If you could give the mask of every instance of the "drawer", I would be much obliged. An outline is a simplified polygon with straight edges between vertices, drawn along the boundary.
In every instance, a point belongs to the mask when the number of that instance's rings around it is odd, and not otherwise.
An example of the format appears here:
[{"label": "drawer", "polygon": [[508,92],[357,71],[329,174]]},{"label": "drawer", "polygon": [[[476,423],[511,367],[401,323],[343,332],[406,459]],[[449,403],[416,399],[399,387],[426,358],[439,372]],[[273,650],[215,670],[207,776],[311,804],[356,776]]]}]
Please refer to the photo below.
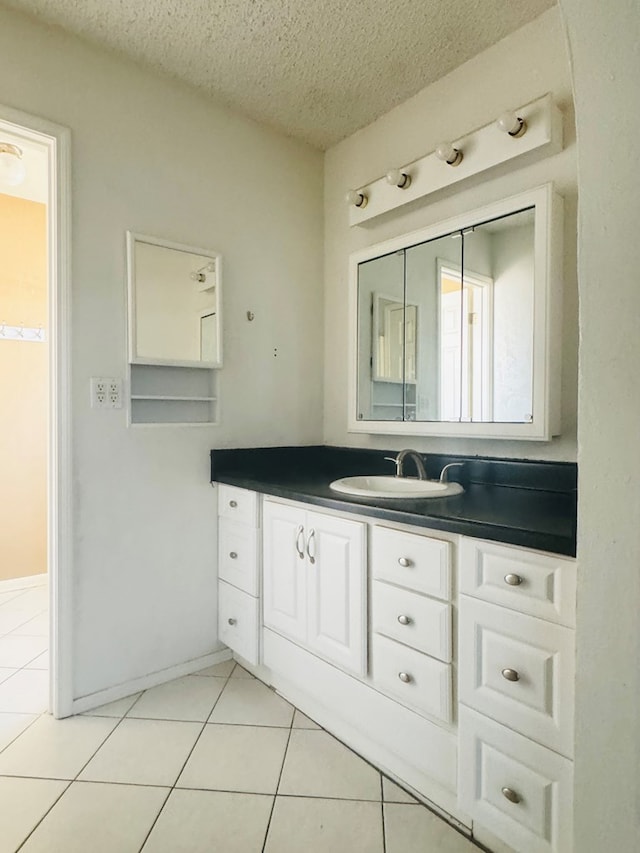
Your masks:
[{"label": "drawer", "polygon": [[473,819],[520,853],[566,853],[572,850],[572,806],[573,766],[572,762],[483,716],[461,705],[459,715],[459,804]]},{"label": "drawer", "polygon": [[459,700],[540,743],[571,758],[573,747],[574,685],[574,634],[573,630],[461,595],[459,611],[459,647],[461,651],[459,665]]},{"label": "drawer", "polygon": [[259,595],[258,546],[258,532],[256,528],[221,517],[218,528],[218,573],[220,578],[254,596]]},{"label": "drawer", "polygon": [[382,636],[375,634],[372,638],[372,668],[374,687],[393,696],[407,706],[445,722],[450,722],[452,718],[452,681],[451,666]]},{"label": "drawer", "polygon": [[258,599],[220,580],[218,587],[218,614],[219,636],[220,641],[250,663],[255,665],[259,663],[258,654],[259,614]]},{"label": "drawer", "polygon": [[218,515],[223,518],[243,523],[254,527],[258,527],[258,493],[220,483],[218,495]]},{"label": "drawer", "polygon": [[403,532],[379,526],[373,526],[371,533],[372,554],[371,559],[373,577],[423,593],[447,600],[451,598],[451,543],[425,536]]},{"label": "drawer", "polygon": [[451,659],[452,648],[451,605],[380,581],[372,581],[372,628],[375,632],[396,640],[448,663]]},{"label": "drawer", "polygon": [[460,591],[530,615],[571,626],[575,626],[576,564],[574,560],[494,543],[462,537],[460,547]]}]

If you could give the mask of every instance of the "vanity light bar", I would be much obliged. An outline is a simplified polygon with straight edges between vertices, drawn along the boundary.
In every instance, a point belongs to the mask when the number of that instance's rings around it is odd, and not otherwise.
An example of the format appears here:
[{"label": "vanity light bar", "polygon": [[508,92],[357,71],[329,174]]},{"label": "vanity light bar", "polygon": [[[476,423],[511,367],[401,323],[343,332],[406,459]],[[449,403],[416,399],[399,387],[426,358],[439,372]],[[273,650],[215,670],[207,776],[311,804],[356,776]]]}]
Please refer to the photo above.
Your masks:
[{"label": "vanity light bar", "polygon": [[441,143],[435,151],[403,167],[390,170],[387,175],[361,187],[348,198],[350,226],[365,225],[380,216],[478,174],[528,154],[528,162],[562,151],[562,115],[550,94],[541,98],[503,114],[496,120],[452,142]]}]

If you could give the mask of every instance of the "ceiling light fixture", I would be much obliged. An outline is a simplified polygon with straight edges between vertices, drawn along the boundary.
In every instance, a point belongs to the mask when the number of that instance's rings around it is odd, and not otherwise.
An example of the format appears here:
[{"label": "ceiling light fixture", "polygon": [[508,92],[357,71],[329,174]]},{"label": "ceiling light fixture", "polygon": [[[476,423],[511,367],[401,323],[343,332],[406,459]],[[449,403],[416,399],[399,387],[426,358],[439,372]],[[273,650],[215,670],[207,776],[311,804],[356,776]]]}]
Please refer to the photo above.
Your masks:
[{"label": "ceiling light fixture", "polygon": [[346,199],[347,203],[361,209],[365,207],[368,202],[368,198],[366,194],[361,190],[351,190],[346,194]]},{"label": "ceiling light fixture", "polygon": [[527,129],[527,124],[525,120],[520,117],[513,111],[506,111],[496,120],[496,126],[502,131],[515,139],[524,135]]},{"label": "ceiling light fixture", "polygon": [[391,169],[386,175],[386,180],[389,185],[403,189],[407,189],[411,184],[411,176],[407,173],[399,169]]},{"label": "ceiling light fixture", "polygon": [[457,166],[463,161],[463,153],[449,142],[444,142],[436,147],[435,154],[437,158],[451,166]]},{"label": "ceiling light fixture", "polygon": [[5,142],[0,142],[0,184],[5,184],[9,186],[16,186],[20,184],[24,181],[26,174],[26,168],[22,160],[23,152],[17,145]]}]

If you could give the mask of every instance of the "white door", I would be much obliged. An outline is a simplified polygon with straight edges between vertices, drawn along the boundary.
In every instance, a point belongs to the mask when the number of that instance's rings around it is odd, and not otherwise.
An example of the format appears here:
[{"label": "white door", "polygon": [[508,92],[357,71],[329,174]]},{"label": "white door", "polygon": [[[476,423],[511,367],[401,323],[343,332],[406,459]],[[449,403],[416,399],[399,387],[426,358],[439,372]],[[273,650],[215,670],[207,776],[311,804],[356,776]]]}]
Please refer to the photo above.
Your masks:
[{"label": "white door", "polygon": [[305,533],[308,564],[308,604],[309,622],[308,645],[322,657],[355,674],[366,674],[366,661],[365,607],[366,603],[365,525],[361,522],[349,521],[308,511]]},{"label": "white door", "polygon": [[304,642],[307,638],[306,595],[306,582],[307,562],[305,556],[305,512],[292,507],[265,500],[263,511],[264,549],[264,625],[295,640]]}]

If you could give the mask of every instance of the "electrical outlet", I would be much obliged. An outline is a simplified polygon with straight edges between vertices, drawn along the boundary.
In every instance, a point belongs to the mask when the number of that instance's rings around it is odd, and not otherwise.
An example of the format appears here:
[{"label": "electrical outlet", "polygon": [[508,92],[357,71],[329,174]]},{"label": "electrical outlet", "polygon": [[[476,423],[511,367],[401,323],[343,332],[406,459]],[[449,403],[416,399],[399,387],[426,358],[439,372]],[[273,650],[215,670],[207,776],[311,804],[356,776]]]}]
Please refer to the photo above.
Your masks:
[{"label": "electrical outlet", "polygon": [[122,408],[122,381],[117,378],[103,378],[95,377],[90,379],[90,396],[92,408],[102,408],[117,409]]}]

